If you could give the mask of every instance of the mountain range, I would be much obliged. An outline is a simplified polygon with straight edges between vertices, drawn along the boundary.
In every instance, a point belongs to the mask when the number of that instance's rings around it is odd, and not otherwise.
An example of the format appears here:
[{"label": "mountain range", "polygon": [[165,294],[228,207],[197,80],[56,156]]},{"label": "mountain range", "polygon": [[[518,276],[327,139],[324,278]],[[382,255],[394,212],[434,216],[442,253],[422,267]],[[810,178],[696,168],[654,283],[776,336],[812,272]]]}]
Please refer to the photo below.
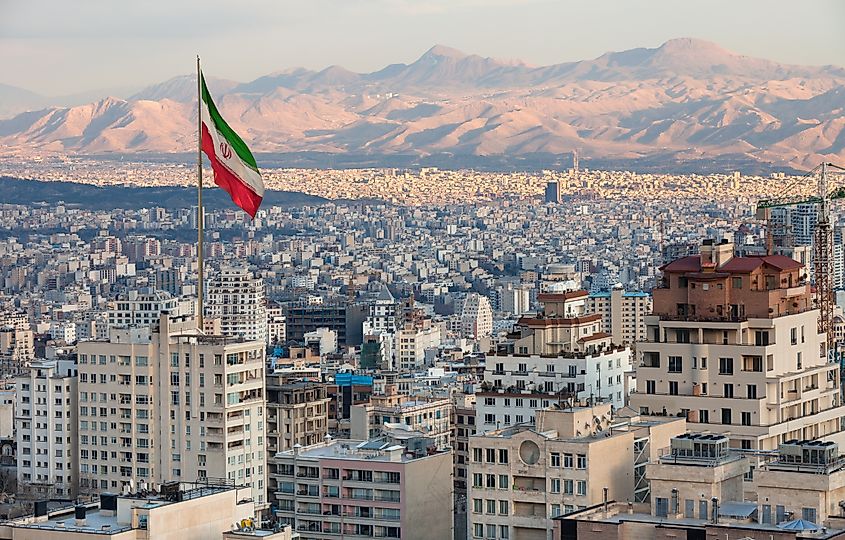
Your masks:
[{"label": "mountain range", "polygon": [[[438,44],[411,64],[392,64],[376,72],[359,74],[334,65],[318,72],[300,68],[273,73],[245,83],[209,78],[208,85],[224,117],[255,151],[277,154],[311,152],[338,155],[386,156],[391,155],[430,156],[500,156],[563,155],[577,149],[586,159],[639,160],[739,160],[799,168],[810,167],[822,160],[845,161],[845,69],[834,66],[796,66],[740,55],[703,40],[685,38],[670,40],[659,47],[606,53],[596,59],[542,66],[470,55]],[[114,153],[182,153],[195,146],[195,76],[180,76],[135,92],[124,99],[107,97],[89,103],[29,110],[0,121],[0,153],[57,152],[91,155]],[[22,90],[0,85],[0,101],[7,110],[34,108],[39,97]]]}]

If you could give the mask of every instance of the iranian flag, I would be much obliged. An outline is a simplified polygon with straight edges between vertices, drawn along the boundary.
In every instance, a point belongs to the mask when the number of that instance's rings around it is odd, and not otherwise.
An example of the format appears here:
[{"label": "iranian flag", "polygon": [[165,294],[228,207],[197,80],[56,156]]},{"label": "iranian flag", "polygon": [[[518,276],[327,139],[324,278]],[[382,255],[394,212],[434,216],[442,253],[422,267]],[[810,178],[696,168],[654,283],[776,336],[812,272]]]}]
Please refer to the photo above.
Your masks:
[{"label": "iranian flag", "polygon": [[203,76],[201,75],[201,149],[210,159],[214,174],[214,182],[230,195],[234,203],[254,218],[263,198],[264,185],[253,155],[240,137],[232,130],[219,113],[210,95]]}]

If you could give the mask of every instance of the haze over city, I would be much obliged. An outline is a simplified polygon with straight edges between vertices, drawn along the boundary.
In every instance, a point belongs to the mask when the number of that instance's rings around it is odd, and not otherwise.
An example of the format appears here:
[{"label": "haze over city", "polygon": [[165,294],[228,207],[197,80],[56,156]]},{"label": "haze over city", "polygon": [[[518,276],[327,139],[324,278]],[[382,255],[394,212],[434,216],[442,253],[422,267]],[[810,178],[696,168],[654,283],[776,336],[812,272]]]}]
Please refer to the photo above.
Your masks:
[{"label": "haze over city", "polygon": [[0,2],[0,346],[0,540],[366,540],[845,540],[845,316],[845,59],[842,2],[453,0],[325,0],[266,2]]}]

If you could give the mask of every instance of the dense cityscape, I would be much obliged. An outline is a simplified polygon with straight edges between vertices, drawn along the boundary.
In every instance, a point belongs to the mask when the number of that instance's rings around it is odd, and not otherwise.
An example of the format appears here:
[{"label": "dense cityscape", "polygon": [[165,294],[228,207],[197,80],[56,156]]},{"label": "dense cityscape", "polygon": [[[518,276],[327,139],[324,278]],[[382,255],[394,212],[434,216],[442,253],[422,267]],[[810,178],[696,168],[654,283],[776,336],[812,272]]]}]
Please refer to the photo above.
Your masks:
[{"label": "dense cityscape", "polygon": [[845,93],[844,2],[756,0],[556,2],[544,0],[241,0],[237,2],[0,1],[0,442],[0,540],[845,540]]},{"label": "dense cityscape", "polygon": [[[818,329],[809,252],[818,213],[806,203],[776,211],[782,226],[776,254],[765,254],[766,223],[754,215],[757,200],[800,179],[788,177],[650,175],[586,170],[499,173],[425,170],[284,170],[267,172],[268,186],[322,196],[326,202],[261,208],[253,221],[236,209],[205,210],[205,287],[202,328],[198,328],[197,206],[94,210],[83,204],[0,204],[2,275],[0,365],[6,383],[0,407],[9,527],[47,537],[59,528],[93,534],[134,528],[119,515],[138,501],[206,498],[202,515],[223,535],[273,534],[283,538],[385,537],[478,538],[556,538],[579,520],[619,528],[627,515],[652,528],[671,516],[721,527],[766,531],[791,517],[834,523],[838,509],[811,500],[833,500],[835,487],[806,487],[785,478],[839,478],[837,447],[842,428],[839,366]],[[5,164],[7,174],[88,183],[114,189],[137,181],[142,171],[158,186],[186,184],[188,166],[101,162]],[[834,280],[841,287],[842,249],[835,247]],[[166,524],[168,506],[142,519]],[[724,513],[724,508],[755,515],[754,524]],[[839,314],[830,334],[842,340],[845,324]],[[64,501],[75,502],[71,522],[61,519]],[[798,184],[798,195],[812,191],[812,181]],[[692,295],[696,283],[711,293]]]}]

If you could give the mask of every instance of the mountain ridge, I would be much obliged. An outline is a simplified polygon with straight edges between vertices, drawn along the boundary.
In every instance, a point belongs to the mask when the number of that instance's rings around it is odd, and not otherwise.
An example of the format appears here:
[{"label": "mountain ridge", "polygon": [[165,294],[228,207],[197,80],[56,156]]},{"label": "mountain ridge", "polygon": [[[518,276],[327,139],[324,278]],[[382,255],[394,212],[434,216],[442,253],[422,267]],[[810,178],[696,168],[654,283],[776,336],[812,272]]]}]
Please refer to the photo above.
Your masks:
[{"label": "mountain ridge", "polygon": [[[258,152],[309,152],[375,155],[406,154],[423,156],[447,153],[482,156],[568,153],[577,148],[582,155],[633,160],[662,155],[692,159],[741,155],[753,160],[801,167],[823,158],[845,158],[845,99],[845,70],[835,66],[793,66],[737,54],[708,41],[679,37],[656,47],[604,53],[595,59],[540,66],[473,55],[442,45],[433,46],[410,64],[392,64],[371,73],[356,73],[335,65],[316,71],[300,68],[277,71],[245,83],[208,77],[209,88],[227,120]],[[84,154],[123,152],[184,152],[194,144],[196,76],[183,75],[144,88],[126,99],[110,98],[74,107],[53,107],[0,120],[0,152],[13,153],[20,148]]]}]

